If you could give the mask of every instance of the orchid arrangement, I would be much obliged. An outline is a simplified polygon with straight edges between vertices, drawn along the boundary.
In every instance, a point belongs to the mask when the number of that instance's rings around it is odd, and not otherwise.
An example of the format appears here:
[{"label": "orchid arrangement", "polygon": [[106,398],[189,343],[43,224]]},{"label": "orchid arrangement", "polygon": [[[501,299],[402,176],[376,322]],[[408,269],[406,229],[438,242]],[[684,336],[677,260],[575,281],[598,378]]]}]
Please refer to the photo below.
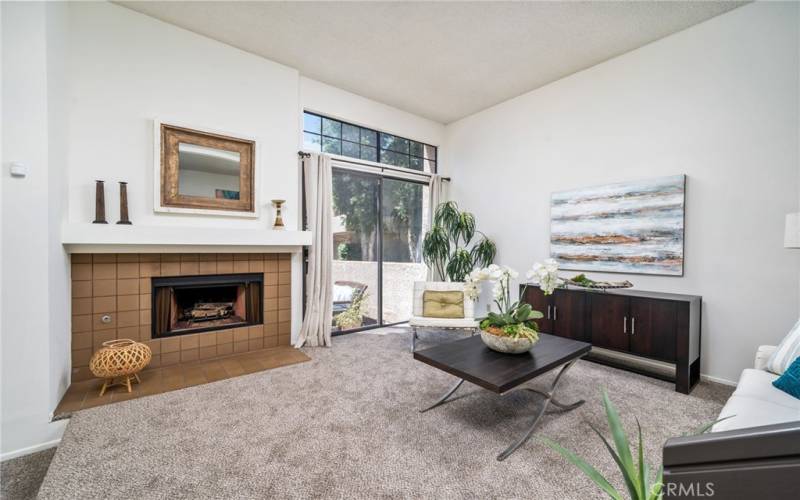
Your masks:
[{"label": "orchid arrangement", "polygon": [[556,287],[564,283],[558,276],[558,264],[556,260],[549,258],[542,263],[535,263],[531,269],[526,274],[527,281],[536,281],[545,295],[549,295],[553,293]]},{"label": "orchid arrangement", "polygon": [[[518,277],[518,272],[507,266],[492,264],[485,268],[474,270],[466,276],[464,290],[466,296],[473,300],[478,299],[480,282],[493,282],[493,300],[498,312],[489,312],[486,318],[481,319],[480,325],[481,329],[496,335],[507,336],[515,339],[523,337],[534,341],[538,340],[538,326],[534,320],[544,317],[540,311],[534,311],[529,304],[519,301],[512,302],[510,282]],[[554,290],[561,282],[557,275],[558,265],[553,259],[547,259],[543,264],[537,263],[526,273],[526,277],[529,281],[536,280],[545,295],[552,294]]]}]

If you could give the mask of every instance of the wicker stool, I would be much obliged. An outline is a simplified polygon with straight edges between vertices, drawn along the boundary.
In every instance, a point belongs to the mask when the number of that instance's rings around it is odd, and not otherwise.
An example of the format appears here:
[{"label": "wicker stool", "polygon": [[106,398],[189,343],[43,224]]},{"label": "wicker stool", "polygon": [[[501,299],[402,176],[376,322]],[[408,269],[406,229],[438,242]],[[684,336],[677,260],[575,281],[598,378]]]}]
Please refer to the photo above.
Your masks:
[{"label": "wicker stool", "polygon": [[109,387],[120,385],[126,386],[128,393],[132,392],[131,381],[141,382],[137,374],[148,365],[152,357],[151,349],[146,345],[129,339],[118,339],[102,343],[103,347],[92,356],[89,365],[90,370],[96,377],[105,379],[100,392],[101,398]]}]

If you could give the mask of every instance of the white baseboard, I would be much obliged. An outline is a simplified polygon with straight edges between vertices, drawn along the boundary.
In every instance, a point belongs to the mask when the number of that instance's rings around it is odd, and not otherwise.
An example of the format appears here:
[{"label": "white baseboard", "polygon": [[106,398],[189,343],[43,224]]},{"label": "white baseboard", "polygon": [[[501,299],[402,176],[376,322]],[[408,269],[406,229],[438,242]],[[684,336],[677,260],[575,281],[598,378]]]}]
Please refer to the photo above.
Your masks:
[{"label": "white baseboard", "polygon": [[41,451],[51,448],[56,447],[60,444],[61,440],[60,438],[55,440],[16,450],[11,451],[0,455],[0,462],[16,458]]},{"label": "white baseboard", "polygon": [[734,388],[737,384],[737,382],[722,378],[705,374],[701,374],[701,380],[713,382],[728,386],[733,386]]}]

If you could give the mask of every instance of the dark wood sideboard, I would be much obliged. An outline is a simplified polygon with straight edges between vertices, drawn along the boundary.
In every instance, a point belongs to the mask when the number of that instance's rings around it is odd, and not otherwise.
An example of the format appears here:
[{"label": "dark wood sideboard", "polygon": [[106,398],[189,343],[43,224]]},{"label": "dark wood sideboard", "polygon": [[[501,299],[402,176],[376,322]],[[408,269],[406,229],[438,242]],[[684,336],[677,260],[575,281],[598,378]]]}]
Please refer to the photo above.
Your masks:
[{"label": "dark wood sideboard", "polygon": [[542,332],[588,342],[594,346],[676,365],[673,377],[602,357],[588,355],[585,359],[641,373],[675,382],[676,391],[688,394],[700,378],[700,346],[702,297],[698,296],[633,290],[594,291],[562,288],[546,297],[537,286],[528,286],[522,299],[546,315],[537,322]]}]

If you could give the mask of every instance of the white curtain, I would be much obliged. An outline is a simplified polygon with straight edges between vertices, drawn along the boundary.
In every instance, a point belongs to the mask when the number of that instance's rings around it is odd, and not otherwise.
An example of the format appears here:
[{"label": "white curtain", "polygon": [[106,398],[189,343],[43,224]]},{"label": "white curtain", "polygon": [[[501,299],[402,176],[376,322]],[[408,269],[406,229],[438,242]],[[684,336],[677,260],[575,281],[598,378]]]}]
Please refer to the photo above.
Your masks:
[{"label": "white curtain", "polygon": [[332,271],[333,249],[332,222],[332,173],[331,160],[328,155],[313,154],[301,160],[304,182],[304,191],[308,228],[312,233],[312,244],[309,250],[309,264],[306,279],[306,301],[305,314],[296,347],[307,346],[331,346],[332,310]]},{"label": "white curtain", "polygon": [[[435,174],[430,178],[429,187],[430,226],[433,227],[433,219],[435,211],[439,204],[447,200],[446,188],[447,184],[440,175]],[[426,281],[445,281],[445,276],[439,276],[439,274],[435,269],[429,267],[427,272]]]}]

